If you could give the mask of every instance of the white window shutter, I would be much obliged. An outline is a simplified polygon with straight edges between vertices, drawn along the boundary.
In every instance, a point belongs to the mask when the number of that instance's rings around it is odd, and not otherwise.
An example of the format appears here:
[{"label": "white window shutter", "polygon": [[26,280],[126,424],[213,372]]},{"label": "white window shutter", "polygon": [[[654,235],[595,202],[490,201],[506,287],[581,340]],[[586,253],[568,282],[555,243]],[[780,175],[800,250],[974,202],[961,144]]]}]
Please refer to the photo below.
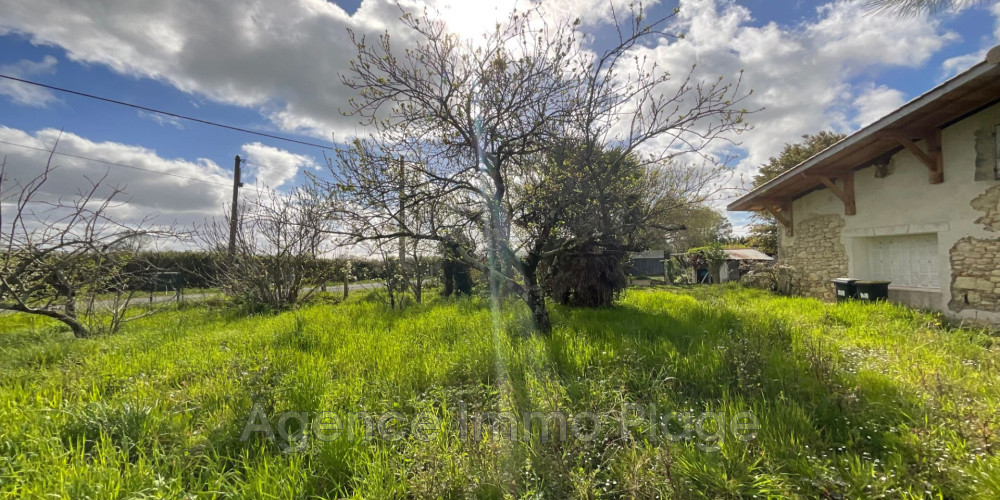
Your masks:
[{"label": "white window shutter", "polygon": [[871,238],[869,264],[871,272],[870,279],[891,281],[893,285],[926,288],[940,288],[940,258],[938,254],[936,234],[919,234]]}]

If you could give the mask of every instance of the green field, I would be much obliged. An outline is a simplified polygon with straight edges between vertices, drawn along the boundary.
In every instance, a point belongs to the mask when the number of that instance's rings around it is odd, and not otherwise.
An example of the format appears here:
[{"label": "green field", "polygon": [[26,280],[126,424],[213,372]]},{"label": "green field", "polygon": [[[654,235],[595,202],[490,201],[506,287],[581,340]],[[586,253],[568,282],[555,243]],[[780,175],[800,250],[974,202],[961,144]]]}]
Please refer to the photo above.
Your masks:
[{"label": "green field", "polygon": [[[555,309],[552,337],[526,335],[531,321],[516,302],[494,314],[487,300],[437,301],[398,312],[372,300],[313,306],[298,311],[248,317],[223,308],[189,307],[134,321],[117,335],[78,340],[52,323],[19,315],[0,316],[0,493],[10,498],[182,498],[186,497],[287,498],[521,498],[698,498],[781,497],[1000,498],[1000,461],[997,457],[1000,344],[987,331],[946,328],[933,316],[885,304],[834,305],[731,287],[630,290],[616,308],[599,310]],[[528,412],[561,412],[577,424],[563,440],[555,419],[544,442],[539,424],[510,440],[503,424],[488,432],[463,432],[462,413],[524,416]],[[321,438],[315,414],[309,439],[268,440],[262,431],[240,438],[255,407],[276,430],[283,412],[332,412]],[[367,438],[361,413],[394,418]],[[283,422],[294,436],[301,421],[293,417]],[[738,414],[742,425],[755,419],[760,430],[734,426]],[[330,430],[353,419],[352,432]],[[600,420],[575,420],[578,415],[599,415]],[[423,417],[417,433],[410,422]]]}]

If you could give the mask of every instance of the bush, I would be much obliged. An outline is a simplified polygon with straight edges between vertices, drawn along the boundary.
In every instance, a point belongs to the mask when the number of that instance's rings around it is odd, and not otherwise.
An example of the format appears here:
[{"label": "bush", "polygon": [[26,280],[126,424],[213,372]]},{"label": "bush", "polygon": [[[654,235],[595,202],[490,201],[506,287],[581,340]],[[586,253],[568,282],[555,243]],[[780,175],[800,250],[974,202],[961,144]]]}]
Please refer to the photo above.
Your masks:
[{"label": "bush", "polygon": [[610,306],[628,286],[628,280],[625,270],[625,253],[604,251],[596,243],[585,247],[577,252],[556,255],[547,267],[543,280],[547,293],[561,304],[582,307]]},{"label": "bush", "polygon": [[741,276],[740,283],[746,286],[778,293],[782,295],[792,295],[796,290],[797,281],[795,269],[789,266],[781,265],[773,265],[766,263],[750,261],[744,261],[741,265]]}]

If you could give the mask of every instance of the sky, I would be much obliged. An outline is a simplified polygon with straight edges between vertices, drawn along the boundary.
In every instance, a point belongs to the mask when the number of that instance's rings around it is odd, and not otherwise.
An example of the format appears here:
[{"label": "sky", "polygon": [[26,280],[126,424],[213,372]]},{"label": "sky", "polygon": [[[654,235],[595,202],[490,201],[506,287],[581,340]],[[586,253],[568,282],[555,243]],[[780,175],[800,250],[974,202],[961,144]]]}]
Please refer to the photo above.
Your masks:
[{"label": "sky", "polygon": [[[330,146],[360,132],[355,119],[340,114],[352,92],[339,83],[352,51],[348,31],[372,35],[388,31],[398,37],[400,10],[435,9],[457,33],[467,37],[489,27],[520,0],[402,0],[321,1],[317,0],[0,0],[0,73],[199,118]],[[715,202],[721,207],[736,195],[762,163],[804,134],[826,130],[854,132],[983,59],[987,49],[1000,43],[1000,3],[985,1],[963,9],[901,18],[870,13],[863,0],[824,2],[780,0],[663,0],[645,3],[650,19],[677,11],[667,28],[684,38],[664,38],[641,50],[664,69],[681,74],[694,63],[706,74],[734,78],[742,69],[744,86],[754,90],[745,106],[759,110],[748,117],[753,129],[737,137],[729,191]],[[0,79],[0,157],[6,157],[5,180],[8,186],[31,178],[42,170],[48,153],[58,138],[57,173],[45,188],[50,197],[69,197],[95,179],[124,188],[127,202],[115,207],[116,215],[126,220],[154,214],[160,222],[194,223],[222,215],[230,198],[234,155],[245,157],[244,182],[285,191],[303,182],[308,171],[321,175],[325,168],[324,149],[217,128]],[[594,51],[611,35],[611,4],[621,12],[629,0],[543,0],[541,9],[551,18],[579,18]],[[747,213],[729,214],[737,233],[746,231]]]}]

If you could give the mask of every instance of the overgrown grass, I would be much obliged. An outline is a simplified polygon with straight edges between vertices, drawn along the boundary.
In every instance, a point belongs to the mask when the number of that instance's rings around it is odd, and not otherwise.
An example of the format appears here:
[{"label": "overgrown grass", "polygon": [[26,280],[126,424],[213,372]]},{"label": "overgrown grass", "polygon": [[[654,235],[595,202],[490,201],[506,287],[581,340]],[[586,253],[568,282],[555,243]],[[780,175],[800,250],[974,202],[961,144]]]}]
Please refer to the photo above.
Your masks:
[{"label": "overgrown grass", "polygon": [[[439,301],[398,312],[369,300],[317,306],[283,314],[243,317],[226,310],[191,307],[134,321],[117,335],[75,341],[53,323],[19,315],[0,316],[0,490],[8,497],[132,498],[227,497],[285,498],[296,497],[554,497],[617,498],[823,497],[996,498],[1000,495],[1000,461],[997,457],[998,345],[986,331],[943,328],[936,317],[885,304],[831,304],[728,287],[628,291],[619,307],[599,310],[557,309],[552,337],[525,336],[529,318],[516,304],[494,315],[484,300]],[[422,411],[441,419],[428,438],[310,440],[301,452],[286,453],[258,432],[244,442],[239,438],[256,402],[272,422],[284,411],[418,415]],[[528,440],[472,439],[459,426],[462,408],[476,412],[561,411],[571,416],[587,411],[604,416],[593,439],[542,440],[537,427]],[[707,423],[710,439],[651,437],[649,424],[635,419],[638,404],[643,412],[714,412],[727,417],[750,411],[759,422],[759,432],[748,442]],[[678,432],[675,419],[664,430]]]}]

